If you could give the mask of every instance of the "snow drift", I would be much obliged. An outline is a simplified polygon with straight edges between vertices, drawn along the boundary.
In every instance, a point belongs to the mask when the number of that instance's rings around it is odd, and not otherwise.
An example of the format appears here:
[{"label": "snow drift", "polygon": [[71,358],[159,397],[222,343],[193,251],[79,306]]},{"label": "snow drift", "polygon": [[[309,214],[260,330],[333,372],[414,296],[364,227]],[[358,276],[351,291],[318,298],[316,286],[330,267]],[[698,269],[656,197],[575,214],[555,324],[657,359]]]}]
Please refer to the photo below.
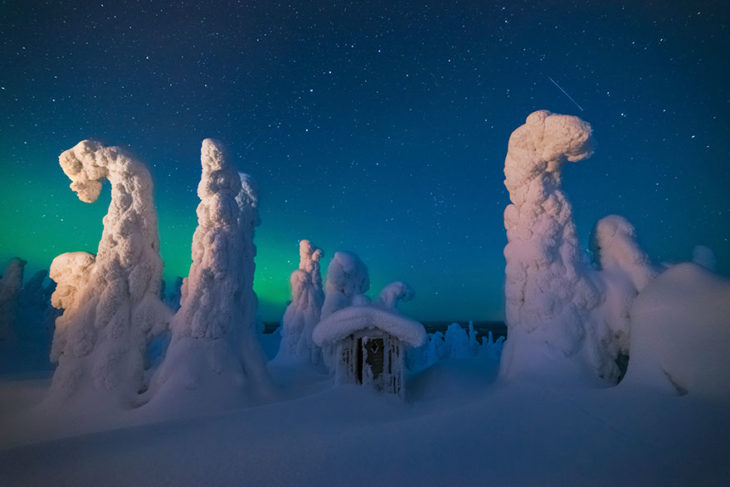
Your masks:
[{"label": "snow drift", "polygon": [[58,361],[47,401],[56,405],[70,401],[82,401],[102,410],[105,406],[127,408],[136,405],[139,391],[144,389],[144,356],[146,345],[151,336],[164,330],[169,320],[169,311],[159,299],[162,271],[156,213],[152,197],[153,187],[150,175],[145,166],[118,147],[104,147],[98,142],[85,140],[60,155],[59,162],[64,172],[72,181],[70,186],[82,201],[90,203],[98,199],[104,178],[111,183],[111,201],[96,256],[85,252],[66,253],[56,257],[51,265],[50,276],[57,284],[51,303],[65,312],[57,319],[51,358]]},{"label": "snow drift", "polygon": [[652,388],[682,395],[696,395],[730,401],[730,352],[730,281],[713,274],[697,264],[683,263],[670,268],[655,279],[639,294],[630,311],[632,334],[628,373],[620,386]]}]

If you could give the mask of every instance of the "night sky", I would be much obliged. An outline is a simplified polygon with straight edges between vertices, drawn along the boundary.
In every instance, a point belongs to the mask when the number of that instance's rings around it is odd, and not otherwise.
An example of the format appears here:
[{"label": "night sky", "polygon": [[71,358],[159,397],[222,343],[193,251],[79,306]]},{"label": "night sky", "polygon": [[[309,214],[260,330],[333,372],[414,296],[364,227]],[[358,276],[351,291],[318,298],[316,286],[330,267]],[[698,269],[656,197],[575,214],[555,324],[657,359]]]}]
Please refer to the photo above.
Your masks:
[{"label": "night sky", "polygon": [[564,187],[573,205],[579,233],[585,245],[596,220],[612,212],[624,215],[636,226],[640,243],[655,262],[690,260],[694,244],[703,243],[716,251],[720,273],[730,274],[730,2],[562,2],[412,1],[340,2],[209,2],[49,2],[0,0],[0,222],[0,266],[16,254],[29,261],[28,272],[45,267],[60,253],[79,250],[96,251],[109,199],[108,188],[94,205],[79,202],[58,164],[57,155],[87,137],[127,147],[148,165],[155,179],[165,277],[187,275],[198,201],[195,191],[200,175],[200,143],[205,136],[223,140],[240,170],[253,175],[260,189],[262,226],[258,228],[256,286],[264,320],[278,320],[289,297],[288,277],[298,262],[298,240],[306,237],[325,250],[324,269],[335,250],[354,250],[370,268],[373,294],[389,281],[400,279],[413,285],[417,299],[403,309],[421,320],[502,319],[505,234],[502,213],[509,200],[502,176],[508,136],[536,108],[577,115],[593,125],[598,150],[592,159],[565,167]]}]

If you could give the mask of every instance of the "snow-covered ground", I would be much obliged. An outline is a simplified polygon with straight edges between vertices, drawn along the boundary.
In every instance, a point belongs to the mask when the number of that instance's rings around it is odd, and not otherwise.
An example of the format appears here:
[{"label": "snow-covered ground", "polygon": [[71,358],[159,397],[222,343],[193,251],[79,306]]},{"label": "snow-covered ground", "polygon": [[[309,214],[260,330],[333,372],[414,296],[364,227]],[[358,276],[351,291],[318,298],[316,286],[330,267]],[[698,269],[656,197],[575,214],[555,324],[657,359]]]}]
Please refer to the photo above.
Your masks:
[{"label": "snow-covered ground", "polygon": [[[425,485],[730,485],[730,415],[727,403],[691,395],[680,396],[634,387],[588,389],[581,385],[547,385],[528,380],[505,384],[497,380],[498,356],[486,352],[470,358],[447,358],[408,378],[406,401],[375,394],[354,386],[334,386],[330,377],[303,366],[270,365],[270,373],[282,392],[272,403],[185,418],[185,411],[143,412],[144,407],[109,419],[83,415],[54,425],[48,412],[33,410],[48,386],[49,377],[3,378],[0,384],[0,485]],[[276,336],[265,336],[264,347],[270,355],[279,349]]]}]

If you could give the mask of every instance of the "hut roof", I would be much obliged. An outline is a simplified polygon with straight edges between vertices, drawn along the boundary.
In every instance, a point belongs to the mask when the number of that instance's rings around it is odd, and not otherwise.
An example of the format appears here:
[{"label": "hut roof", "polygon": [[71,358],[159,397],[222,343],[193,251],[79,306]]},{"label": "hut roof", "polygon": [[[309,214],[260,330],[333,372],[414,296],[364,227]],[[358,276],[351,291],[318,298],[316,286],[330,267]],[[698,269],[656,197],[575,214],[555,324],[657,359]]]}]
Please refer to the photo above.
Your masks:
[{"label": "hut roof", "polygon": [[317,324],[313,331],[312,340],[320,346],[340,340],[357,331],[369,329],[379,329],[396,337],[414,347],[421,346],[425,341],[426,333],[422,324],[387,310],[371,306],[351,306],[335,312]]}]

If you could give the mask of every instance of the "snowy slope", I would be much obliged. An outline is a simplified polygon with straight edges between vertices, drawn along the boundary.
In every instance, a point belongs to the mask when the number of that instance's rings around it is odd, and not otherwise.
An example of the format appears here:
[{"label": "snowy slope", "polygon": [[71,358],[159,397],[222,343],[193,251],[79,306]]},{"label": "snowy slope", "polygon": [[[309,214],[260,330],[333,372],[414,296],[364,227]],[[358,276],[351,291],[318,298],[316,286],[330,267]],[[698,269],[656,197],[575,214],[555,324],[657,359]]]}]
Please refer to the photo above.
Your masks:
[{"label": "snowy slope", "polygon": [[[307,395],[266,405],[207,416],[132,427],[0,450],[0,485],[420,485],[726,485],[730,484],[730,419],[726,404],[638,390],[545,387],[535,383],[495,384],[497,361],[479,357],[471,359],[443,361],[409,380],[410,394],[406,403],[351,387],[331,387],[326,377],[315,378]],[[272,371],[275,380],[282,381],[285,373]],[[8,383],[3,383],[3,393],[8,392]]]}]

